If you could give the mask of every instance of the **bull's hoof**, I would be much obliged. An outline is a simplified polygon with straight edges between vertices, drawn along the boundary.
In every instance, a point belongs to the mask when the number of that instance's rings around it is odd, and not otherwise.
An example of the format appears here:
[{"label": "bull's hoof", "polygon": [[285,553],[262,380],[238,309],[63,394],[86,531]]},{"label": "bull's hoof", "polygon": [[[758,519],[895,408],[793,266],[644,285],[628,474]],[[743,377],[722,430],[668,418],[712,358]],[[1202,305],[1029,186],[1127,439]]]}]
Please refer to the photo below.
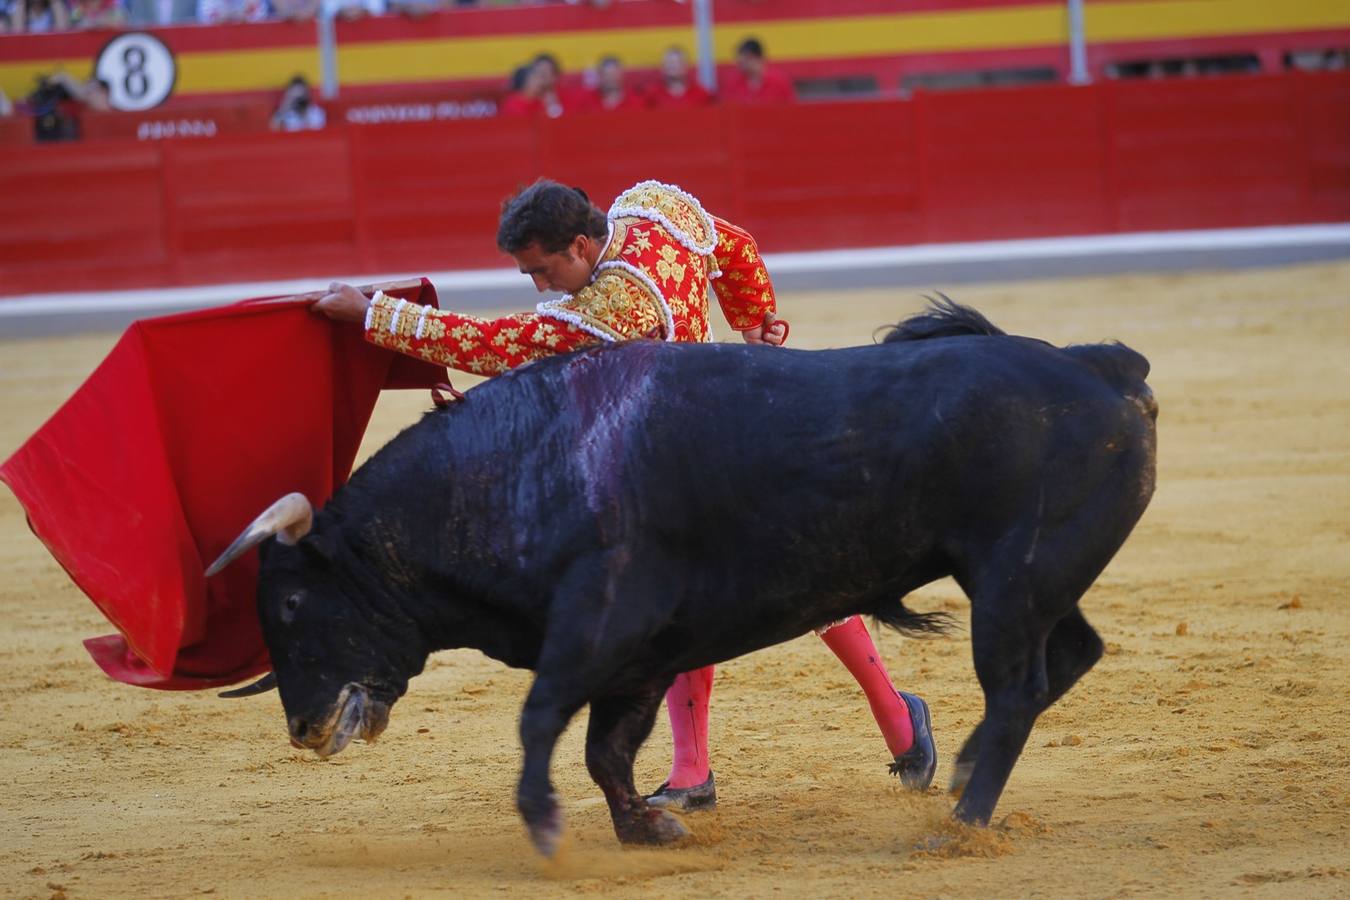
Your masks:
[{"label": "bull's hoof", "polygon": [[551,858],[557,853],[563,834],[563,820],[560,806],[554,804],[546,813],[528,817],[526,822],[531,840],[538,852],[546,857]]},{"label": "bull's hoof", "polygon": [[888,771],[899,777],[903,786],[913,791],[926,791],[932,781],[936,770],[937,758],[928,706],[920,697],[903,692],[897,692],[909,709],[913,734],[913,745],[904,753],[896,758]]},{"label": "bull's hoof", "polygon": [[687,812],[713,810],[716,806],[716,792],[714,774],[710,771],[707,780],[700,784],[686,788],[670,788],[666,782],[646,799],[650,806],[665,809],[671,809]]},{"label": "bull's hoof", "polygon": [[679,842],[690,836],[691,832],[676,815],[661,809],[647,809],[649,810],[635,820],[620,826],[616,824],[616,833],[622,843],[629,844],[666,845]]}]

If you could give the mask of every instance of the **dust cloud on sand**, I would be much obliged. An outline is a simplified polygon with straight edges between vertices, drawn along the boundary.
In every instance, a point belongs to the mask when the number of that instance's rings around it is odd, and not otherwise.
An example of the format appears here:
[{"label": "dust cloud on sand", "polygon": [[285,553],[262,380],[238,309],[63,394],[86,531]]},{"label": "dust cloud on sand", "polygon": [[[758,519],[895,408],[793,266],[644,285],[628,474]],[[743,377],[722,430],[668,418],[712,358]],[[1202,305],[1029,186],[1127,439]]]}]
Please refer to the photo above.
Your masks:
[{"label": "dust cloud on sand", "polygon": [[[989,831],[954,827],[946,794],[906,795],[887,777],[885,748],[851,679],[811,635],[720,667],[711,723],[721,809],[688,819],[697,836],[685,849],[624,851],[615,844],[604,805],[582,766],[583,722],[566,733],[553,763],[570,833],[562,855],[546,865],[535,858],[512,806],[518,759],[515,721],[529,678],[467,651],[437,654],[400,703],[382,740],[323,761],[289,748],[276,694],[239,701],[140,690],[108,681],[85,655],[79,640],[110,628],[31,536],[13,496],[0,491],[0,894],[22,897],[523,896],[1117,896],[1346,896],[1350,886],[1350,504],[1350,263],[1235,273],[1113,277],[954,289],[1005,329],[1062,343],[1119,338],[1149,356],[1161,411],[1158,490],[1146,518],[1082,604],[1109,647],[1100,664],[1038,723]],[[0,343],[0,456],[8,455],[68,395],[111,347],[113,335]],[[898,686],[922,693],[932,706],[944,784],[956,749],[982,711],[965,634],[914,642],[886,632],[878,640]],[[875,328],[921,308],[916,290],[794,294],[781,299],[796,347],[841,346],[869,341]],[[421,392],[383,399],[364,452],[377,448],[429,404]],[[662,721],[637,762],[640,785],[655,787],[664,777],[670,733]],[[945,581],[913,597],[914,607],[965,613],[965,599]]]}]

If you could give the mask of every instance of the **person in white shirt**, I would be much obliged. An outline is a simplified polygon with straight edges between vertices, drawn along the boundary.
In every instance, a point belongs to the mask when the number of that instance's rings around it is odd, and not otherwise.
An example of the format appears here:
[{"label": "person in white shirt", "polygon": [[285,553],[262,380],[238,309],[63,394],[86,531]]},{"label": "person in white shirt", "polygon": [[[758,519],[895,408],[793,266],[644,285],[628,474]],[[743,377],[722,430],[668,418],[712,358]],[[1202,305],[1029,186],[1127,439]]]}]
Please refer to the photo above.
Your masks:
[{"label": "person in white shirt", "polygon": [[270,127],[275,130],[292,132],[306,130],[316,130],[324,128],[326,124],[326,112],[314,102],[309,84],[303,76],[296,75],[288,84],[277,107],[270,120]]}]

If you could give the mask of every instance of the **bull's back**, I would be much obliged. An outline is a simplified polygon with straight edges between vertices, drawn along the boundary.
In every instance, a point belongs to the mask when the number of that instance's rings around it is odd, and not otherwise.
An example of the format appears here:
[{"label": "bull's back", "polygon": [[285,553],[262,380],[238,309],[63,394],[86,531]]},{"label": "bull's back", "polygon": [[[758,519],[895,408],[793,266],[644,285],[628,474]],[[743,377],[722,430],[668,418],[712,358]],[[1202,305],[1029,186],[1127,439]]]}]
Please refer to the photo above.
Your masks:
[{"label": "bull's back", "polygon": [[1001,483],[1018,482],[1049,463],[1072,466],[1074,452],[1086,450],[1081,435],[1114,429],[1123,401],[1119,391],[1063,351],[1033,340],[982,336],[823,351],[725,345],[629,344],[557,360],[546,371],[563,418],[571,423],[572,468],[596,502],[608,495],[640,521],[670,533],[714,529],[717,522],[757,519],[753,526],[797,545],[837,531],[840,520],[918,532],[920,522],[894,520],[917,507],[930,516],[955,516],[986,501]]},{"label": "bull's back", "polygon": [[[563,456],[551,470],[566,473],[575,494],[549,493],[555,505],[547,515],[618,516],[616,527],[651,528],[668,536],[697,535],[716,541],[727,539],[718,529],[753,529],[798,546],[858,527],[908,532],[991,509],[991,501],[1020,502],[1016,489],[1050,467],[1094,475],[1103,443],[1141,442],[1138,396],[1148,391],[1141,377],[1129,377],[1133,351],[1108,347],[1061,350],[1037,341],[1003,336],[962,336],[934,340],[819,351],[723,344],[687,346],[638,341],[540,361],[473,390],[469,403],[514,425],[505,445],[485,450],[518,456],[544,447]],[[517,407],[528,396],[532,419],[523,428]]]}]

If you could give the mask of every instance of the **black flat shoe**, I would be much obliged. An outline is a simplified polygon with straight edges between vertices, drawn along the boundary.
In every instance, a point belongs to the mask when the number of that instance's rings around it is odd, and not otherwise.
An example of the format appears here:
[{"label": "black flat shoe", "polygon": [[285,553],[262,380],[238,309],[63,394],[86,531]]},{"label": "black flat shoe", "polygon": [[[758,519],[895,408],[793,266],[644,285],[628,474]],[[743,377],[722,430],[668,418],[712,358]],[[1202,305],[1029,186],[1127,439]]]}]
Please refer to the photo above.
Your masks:
[{"label": "black flat shoe", "polygon": [[909,709],[914,740],[910,749],[896,758],[889,768],[890,774],[899,776],[903,786],[910,790],[925,791],[932,782],[936,768],[937,758],[928,706],[920,697],[903,692],[897,692]]},{"label": "black flat shoe", "polygon": [[689,812],[710,810],[716,808],[716,792],[713,774],[710,770],[708,780],[698,785],[686,788],[670,788],[668,782],[664,783],[652,794],[646,798],[650,806]]}]

